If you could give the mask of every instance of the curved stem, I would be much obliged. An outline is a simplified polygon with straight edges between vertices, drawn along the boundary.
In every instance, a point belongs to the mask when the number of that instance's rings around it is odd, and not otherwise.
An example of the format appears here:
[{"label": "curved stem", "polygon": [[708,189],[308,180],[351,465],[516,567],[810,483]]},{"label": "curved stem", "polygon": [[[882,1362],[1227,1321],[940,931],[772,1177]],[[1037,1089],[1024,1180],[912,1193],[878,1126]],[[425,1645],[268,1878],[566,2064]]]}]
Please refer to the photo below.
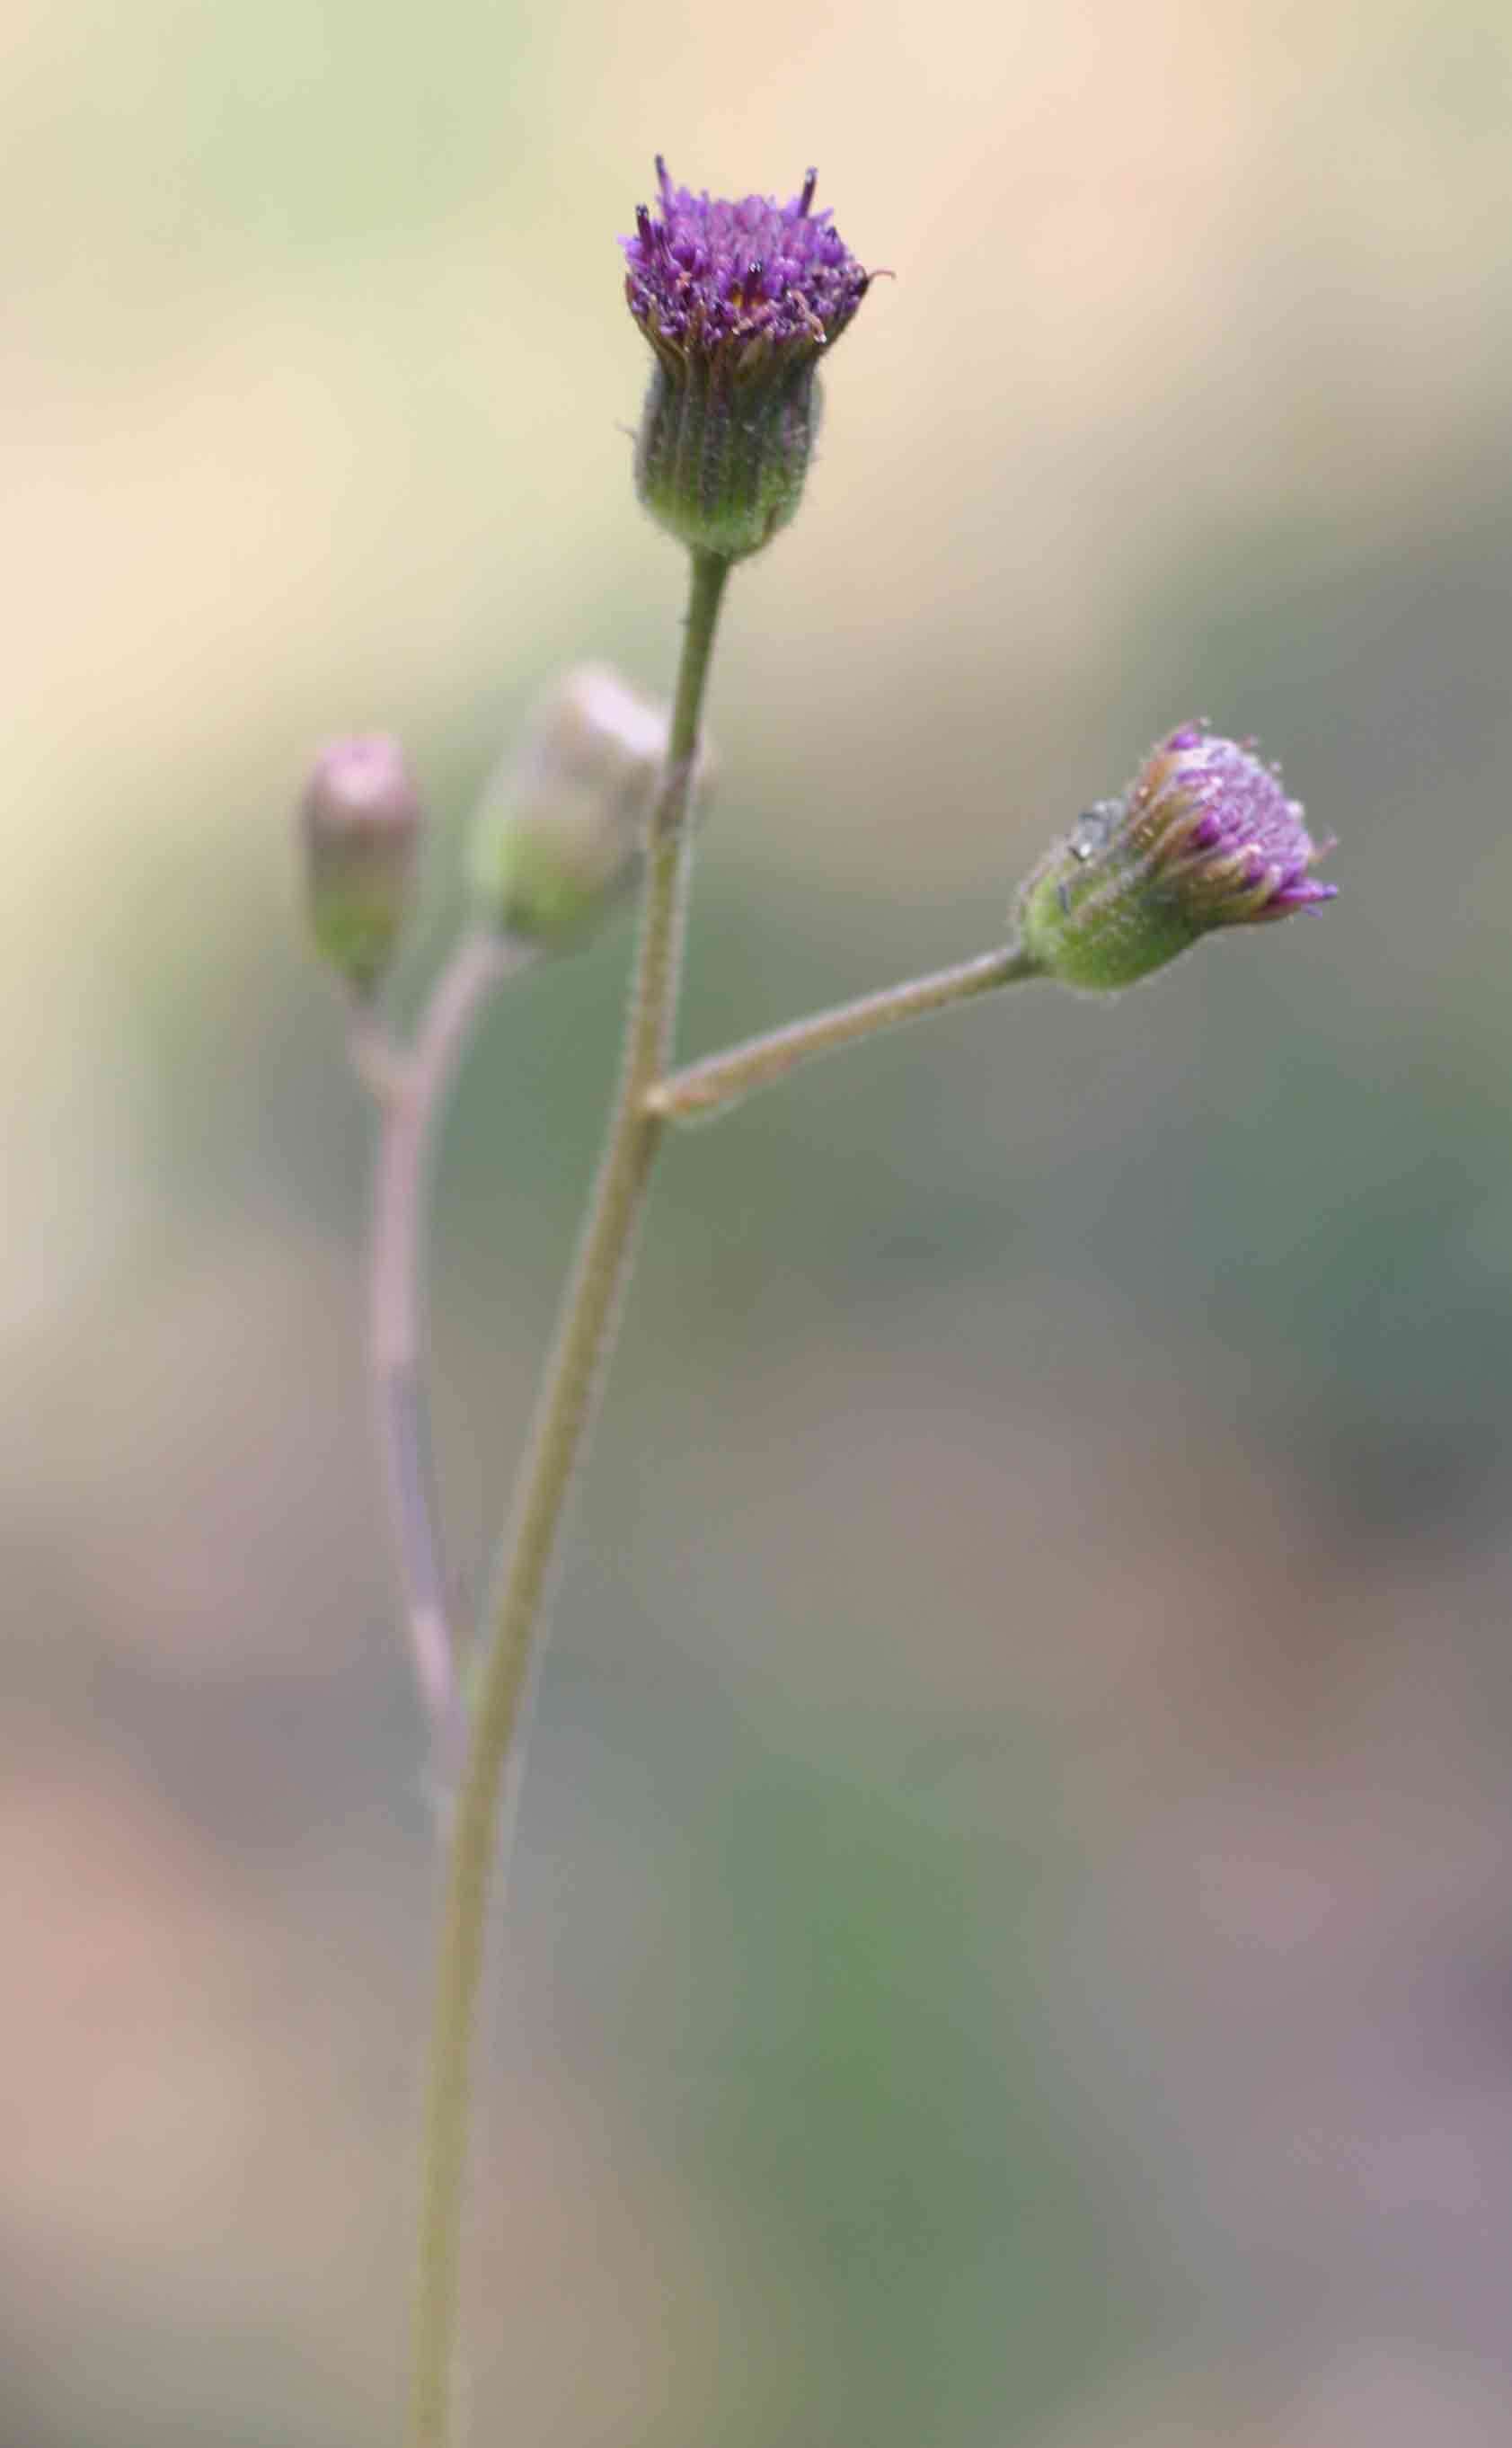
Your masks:
[{"label": "curved stem", "polygon": [[450,1795],[465,1750],[465,1723],[455,1646],[448,1623],[425,1377],[424,1272],[432,1145],[453,1076],[472,1034],[498,985],[534,958],[534,947],[482,929],[463,936],[432,988],[410,1055],[375,1065],[371,1045],[354,1038],[353,1056],[379,1098],[382,1117],[374,1176],[369,1277],[369,1357],[378,1435],[406,1606],[415,1679],[432,1733],[432,1771],[439,1803]]},{"label": "curved stem", "polygon": [[502,1781],[526,1679],[533,1635],[596,1387],[609,1348],[662,1122],[646,1109],[647,1094],[668,1060],[678,982],[688,834],[685,820],[709,664],[728,563],[695,552],[666,771],[651,825],[638,957],[628,1013],[621,1080],[576,1263],[563,1304],[511,1514],[505,1572],[490,1644],[477,1676],[468,1755],[457,1804],[441,1943],[427,2105],[413,2378],[406,2436],[408,2448],[447,2448],[457,2321],[460,2243],[469,2118],[472,2041]]},{"label": "curved stem", "polygon": [[1014,943],[990,953],[808,1017],[687,1066],[653,1084],[647,1097],[647,1111],[664,1120],[686,1121],[706,1119],[814,1057],[847,1045],[883,1029],[923,1017],[1011,983],[1043,974],[1036,963]]}]

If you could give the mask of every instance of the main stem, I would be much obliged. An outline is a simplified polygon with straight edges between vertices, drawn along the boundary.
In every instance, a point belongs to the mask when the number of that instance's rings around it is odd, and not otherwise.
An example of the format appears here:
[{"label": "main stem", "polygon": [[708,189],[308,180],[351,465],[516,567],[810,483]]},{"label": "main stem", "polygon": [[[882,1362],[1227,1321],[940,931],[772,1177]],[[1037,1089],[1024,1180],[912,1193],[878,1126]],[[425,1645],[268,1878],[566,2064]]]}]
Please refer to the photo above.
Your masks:
[{"label": "main stem", "polygon": [[426,2116],[412,2384],[406,2448],[447,2448],[459,2309],[460,2247],[469,2126],[472,2039],[483,1958],[489,1884],[498,1838],[502,1782],[525,1683],[533,1635],[596,1386],[607,1356],[662,1120],[647,1110],[647,1096],[669,1060],[680,966],[689,796],[711,648],[729,563],[695,551],[665,775],[651,825],[638,957],[628,1010],[620,1083],[583,1235],[548,1362],[506,1535],[507,1564],[491,1639],[475,1689],[470,1745],[457,1803],[440,1949]]}]

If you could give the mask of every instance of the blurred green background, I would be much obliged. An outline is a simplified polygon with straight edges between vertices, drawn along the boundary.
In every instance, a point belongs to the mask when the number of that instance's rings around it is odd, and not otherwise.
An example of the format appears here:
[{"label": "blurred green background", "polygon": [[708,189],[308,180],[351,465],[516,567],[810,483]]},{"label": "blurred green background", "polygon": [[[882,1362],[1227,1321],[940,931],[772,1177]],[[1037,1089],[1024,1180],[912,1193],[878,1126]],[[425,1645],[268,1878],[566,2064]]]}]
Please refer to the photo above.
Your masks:
[{"label": "blurred green background", "polygon": [[[822,452],[800,521],[739,577],[713,685],[724,788],[703,853],[683,1042],[689,1051],[983,946],[1050,830],[1125,777],[1151,738],[1195,712],[1283,755],[1345,896],[1325,917],[1210,946],[1106,1006],[1038,989],[878,1042],[670,1151],[556,1614],[486,2039],[486,2121],[468,2240],[471,2438],[556,2448],[1480,2448],[1512,2440],[1512,29],[1500,0],[614,9],[11,2],[1,102],[6,375],[4,2448],[331,2448],[395,2438],[434,1878],[405,1663],[368,1440],[358,1276],[369,1125],[304,950],[288,811],[314,743],[333,730],[399,729],[439,820],[432,925],[401,985],[413,1001],[454,915],[457,837],[472,797],[535,690],[570,658],[615,660],[638,684],[670,679],[682,573],[636,512],[627,433],[647,361],[625,312],[615,243],[665,147],[677,176],[791,193],[808,162],[878,285],[829,377]],[[437,1223],[438,1431],[452,1546],[476,1590],[613,1074],[627,928],[500,1008],[459,1097]]]}]

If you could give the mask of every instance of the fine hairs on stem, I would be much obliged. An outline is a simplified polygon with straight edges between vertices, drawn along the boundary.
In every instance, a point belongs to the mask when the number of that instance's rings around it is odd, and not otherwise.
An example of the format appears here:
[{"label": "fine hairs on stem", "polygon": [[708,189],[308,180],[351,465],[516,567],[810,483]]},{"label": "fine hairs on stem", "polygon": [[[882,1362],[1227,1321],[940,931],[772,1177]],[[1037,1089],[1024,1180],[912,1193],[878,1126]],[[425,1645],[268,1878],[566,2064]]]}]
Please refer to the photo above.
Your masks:
[{"label": "fine hairs on stem", "polygon": [[[376,1003],[413,898],[424,811],[396,741],[381,734],[331,741],[316,759],[299,811],[312,934],[350,998],[352,1061],[380,1109],[369,1296],[372,1374],[417,1691],[430,1729],[445,1856],[425,2122],[407,2448],[455,2448],[453,2403],[474,2037],[506,1769],[517,1743],[564,1515],[618,1321],[655,1158],[668,1125],[709,1119],[812,1058],[1033,977],[1097,993],[1124,986],[1166,965],[1206,934],[1283,918],[1331,899],[1300,806],[1247,743],[1184,722],[1160,739],[1121,794],[1091,805],[1021,885],[1006,934],[997,905],[983,953],[674,1068],[672,1057],[704,709],[722,603],[732,568],[783,530],[801,506],[818,411],[818,377],[872,282],[814,201],[814,172],[785,204],[759,195],[728,201],[677,186],[658,158],[656,205],[640,207],[625,249],[627,303],[653,355],[635,466],[641,504],[689,554],[689,602],[671,712],[645,704],[614,674],[592,667],[568,676],[478,813],[471,874],[477,916],[436,984],[409,1053],[393,1048]],[[637,886],[641,920],[616,1091],[602,1155],[510,1501],[497,1605],[474,1636],[464,1679],[448,1614],[427,1427],[424,1271],[430,1157],[461,1054],[493,994],[539,958],[567,953]]]}]

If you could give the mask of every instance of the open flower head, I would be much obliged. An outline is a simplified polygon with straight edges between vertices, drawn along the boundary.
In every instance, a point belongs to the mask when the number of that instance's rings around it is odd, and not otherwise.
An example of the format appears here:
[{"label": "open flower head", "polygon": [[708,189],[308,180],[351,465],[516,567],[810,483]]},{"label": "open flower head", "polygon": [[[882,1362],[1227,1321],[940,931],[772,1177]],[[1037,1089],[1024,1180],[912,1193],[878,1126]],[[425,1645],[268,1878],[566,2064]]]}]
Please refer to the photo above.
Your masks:
[{"label": "open flower head", "polygon": [[676,186],[657,156],[658,204],[637,207],[635,234],[624,239],[627,301],[657,359],[637,450],[636,480],[645,507],[685,543],[732,559],[757,549],[794,514],[819,415],[814,374],[820,359],[850,323],[871,280],[835,230],[828,210],[813,211],[816,174],[810,169],[799,193],[785,203],[756,195],[730,201]]},{"label": "open flower head", "polygon": [[811,357],[843,332],[865,295],[870,280],[833,226],[829,210],[812,211],[817,174],[810,168],[799,194],[784,204],[755,195],[737,201],[718,200],[673,185],[661,156],[656,158],[660,210],[638,206],[635,235],[622,241],[628,263],[626,293],[632,312],[661,357],[679,365],[696,357],[716,361],[730,381],[753,375],[776,355]]},{"label": "open flower head", "polygon": [[1307,831],[1301,804],[1287,794],[1276,767],[1260,761],[1254,745],[1213,736],[1201,725],[1188,722],[1159,743],[1122,797],[1095,805],[1030,877],[1020,901],[1020,927],[1026,947],[1049,971],[1068,984],[1095,988],[1121,986],[1151,971],[1216,928],[1275,921],[1333,898],[1337,888],[1311,873],[1321,854]]}]

